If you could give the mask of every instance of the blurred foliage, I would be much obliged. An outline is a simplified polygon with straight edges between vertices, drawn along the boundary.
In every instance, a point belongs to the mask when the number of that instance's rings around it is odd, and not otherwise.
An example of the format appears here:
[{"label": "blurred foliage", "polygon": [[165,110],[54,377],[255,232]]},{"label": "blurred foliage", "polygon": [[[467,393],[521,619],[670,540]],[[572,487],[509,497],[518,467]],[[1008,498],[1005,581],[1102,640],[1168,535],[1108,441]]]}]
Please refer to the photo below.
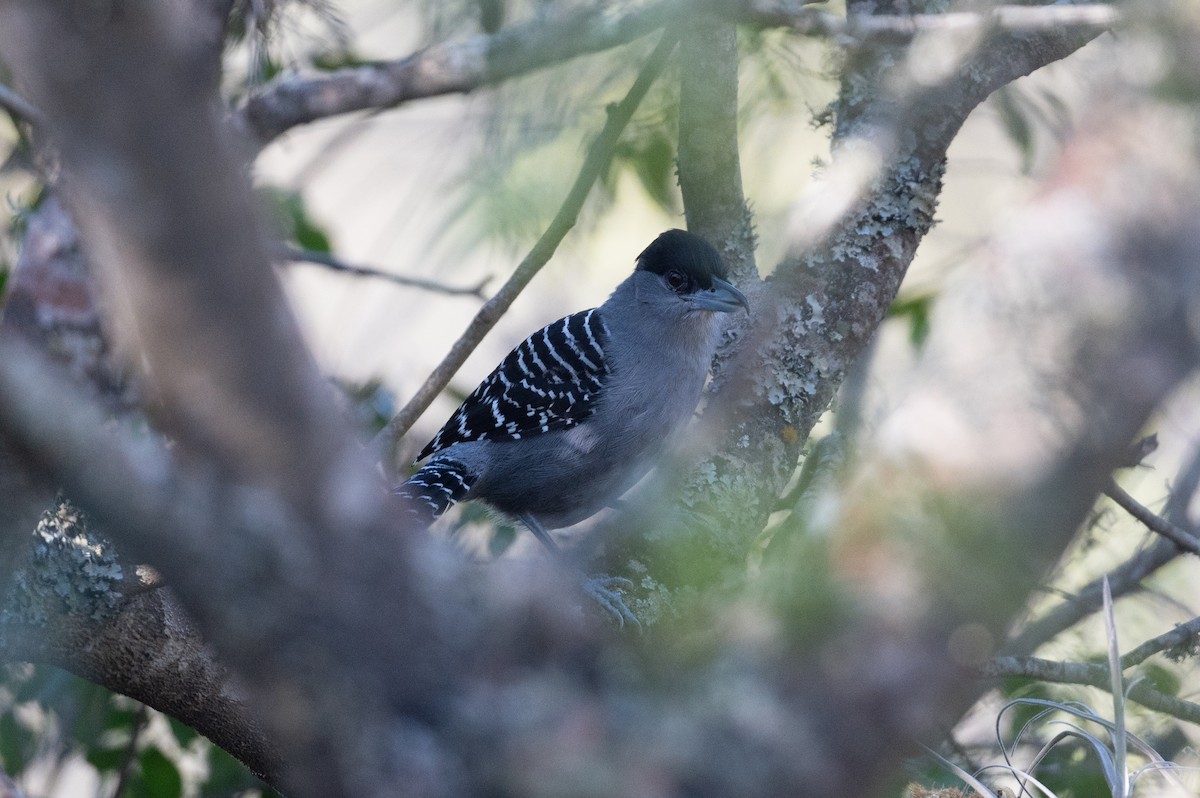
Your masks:
[{"label": "blurred foliage", "polygon": [[315,252],[330,253],[332,248],[328,234],[323,227],[313,220],[300,193],[276,188],[268,188],[263,191],[276,229],[283,239],[292,241],[302,249]]},{"label": "blurred foliage", "polygon": [[683,211],[675,179],[675,145],[673,137],[669,136],[663,126],[640,126],[640,129],[627,130],[625,136],[615,151],[612,166],[603,177],[603,185],[610,197],[615,196],[617,180],[621,172],[627,170],[633,173],[648,196],[666,213],[677,214]]},{"label": "blurred foliage", "polygon": [[1028,174],[1032,167],[1035,153],[1033,125],[1026,110],[1017,101],[1018,92],[1009,85],[1001,88],[993,94],[994,104],[998,112],[1002,125],[1010,140],[1020,152],[1022,160],[1022,172]]},{"label": "blurred foliage", "polygon": [[[1045,88],[1031,88],[1019,82],[1000,87],[988,101],[995,111],[1002,130],[1019,153],[1021,161],[1020,169],[1023,174],[1031,174],[1037,162],[1039,153],[1039,134],[1050,136],[1056,145],[1060,144],[1070,132],[1072,125],[1071,113],[1065,101],[1055,92]],[[1048,151],[1048,147],[1042,145],[1041,149]]]},{"label": "blurred foliage", "polygon": [[369,380],[360,384],[334,378],[333,383],[345,399],[353,427],[365,436],[372,436],[380,431],[397,412],[395,395],[388,386],[379,380]]},{"label": "blurred foliage", "polygon": [[[449,214],[451,223],[444,232],[469,247],[488,241],[523,247],[536,240],[567,194],[581,166],[583,154],[603,125],[607,106],[624,96],[654,41],[637,41],[614,51],[559,65],[551,74],[536,72],[491,88],[477,101],[484,106],[477,142],[472,145],[460,180],[454,188],[458,196]],[[602,176],[578,223],[585,230],[611,208],[622,177],[630,173],[652,201],[674,216],[680,207],[674,179],[674,140],[678,117],[672,77],[664,77],[652,88],[623,135],[610,169]]]},{"label": "blurred foliage", "polygon": [[936,295],[932,294],[919,294],[912,296],[903,296],[895,300],[888,309],[888,318],[907,320],[909,331],[909,340],[914,347],[919,348],[924,344],[930,332],[930,319]]},{"label": "blurred foliage", "polygon": [[245,798],[277,796],[238,762],[185,725],[127,699],[53,667],[8,666],[0,671],[0,768],[16,779],[32,769],[53,775],[85,763],[94,769],[103,786],[100,794],[120,798]]}]

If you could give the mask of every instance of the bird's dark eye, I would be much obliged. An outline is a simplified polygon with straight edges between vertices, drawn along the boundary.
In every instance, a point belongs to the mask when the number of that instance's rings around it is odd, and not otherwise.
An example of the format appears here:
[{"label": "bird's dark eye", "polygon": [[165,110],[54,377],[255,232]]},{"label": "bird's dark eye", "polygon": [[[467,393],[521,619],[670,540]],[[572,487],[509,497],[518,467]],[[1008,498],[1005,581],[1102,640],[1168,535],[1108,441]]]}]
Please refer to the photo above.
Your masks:
[{"label": "bird's dark eye", "polygon": [[690,284],[690,280],[687,274],[680,270],[676,269],[672,269],[665,273],[664,278],[669,288],[677,293],[681,293],[687,289]]}]

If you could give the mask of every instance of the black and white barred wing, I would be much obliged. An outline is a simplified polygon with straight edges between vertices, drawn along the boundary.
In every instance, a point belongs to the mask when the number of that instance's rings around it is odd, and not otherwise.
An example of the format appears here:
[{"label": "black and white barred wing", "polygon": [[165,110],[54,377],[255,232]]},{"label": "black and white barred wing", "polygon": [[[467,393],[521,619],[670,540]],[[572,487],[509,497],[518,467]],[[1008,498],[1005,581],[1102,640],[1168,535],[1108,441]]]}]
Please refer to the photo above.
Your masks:
[{"label": "black and white barred wing", "polygon": [[574,426],[591,415],[608,373],[604,352],[608,331],[598,309],[593,309],[569,315],[536,332],[510,352],[497,367],[469,396],[419,455],[418,461],[457,442],[482,440],[506,441]]}]

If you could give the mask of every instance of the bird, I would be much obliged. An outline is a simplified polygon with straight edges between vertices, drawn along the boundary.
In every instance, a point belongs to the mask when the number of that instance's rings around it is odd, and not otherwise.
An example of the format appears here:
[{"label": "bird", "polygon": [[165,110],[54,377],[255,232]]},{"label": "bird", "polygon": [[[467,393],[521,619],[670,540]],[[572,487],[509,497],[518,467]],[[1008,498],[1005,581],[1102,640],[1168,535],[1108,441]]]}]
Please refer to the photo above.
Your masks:
[{"label": "bird", "polygon": [[[513,349],[461,404],[414,460],[427,463],[395,490],[418,521],[429,525],[458,501],[478,500],[507,516],[519,519],[551,553],[560,552],[549,530],[571,526],[612,505],[653,467],[667,444],[693,418],[729,313],[751,309],[746,296],[728,280],[727,267],[717,250],[701,236],[673,228],[657,236],[637,257],[634,270],[599,307],[570,314],[536,331]],[[585,582],[585,589],[623,625],[626,619],[636,620],[610,585],[626,581],[602,578]]]}]

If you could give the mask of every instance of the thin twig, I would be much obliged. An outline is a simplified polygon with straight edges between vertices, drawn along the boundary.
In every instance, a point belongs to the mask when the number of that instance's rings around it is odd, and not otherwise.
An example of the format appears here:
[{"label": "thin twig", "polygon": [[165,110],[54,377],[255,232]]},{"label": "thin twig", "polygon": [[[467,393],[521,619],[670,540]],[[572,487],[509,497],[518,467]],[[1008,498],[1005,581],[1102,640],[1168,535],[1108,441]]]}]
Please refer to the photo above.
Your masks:
[{"label": "thin twig", "polygon": [[428,407],[486,335],[512,304],[520,293],[550,258],[569,230],[573,227],[594,182],[607,169],[621,134],[650,87],[662,71],[678,40],[677,33],[667,31],[623,100],[609,109],[607,122],[591,146],[574,184],[549,226],[504,285],[480,309],[446,356],[409,401],[375,438],[379,452],[388,451]]},{"label": "thin twig", "polygon": [[933,31],[963,32],[991,29],[1020,33],[1044,32],[1070,28],[1074,30],[1106,30],[1120,20],[1119,11],[1109,4],[1030,6],[1004,5],[982,12],[954,12],[939,14],[890,15],[886,14],[857,14],[846,16],[815,8],[802,0],[742,0],[736,3],[725,0],[710,0],[710,10],[742,22],[751,22],[759,25],[786,27],[803,35],[829,37],[851,43],[874,41],[906,42],[921,33]]},{"label": "thin twig", "polygon": [[[1101,579],[1096,579],[1077,592],[1074,596],[1065,597],[1063,601],[1029,624],[1004,647],[1005,651],[1014,654],[1027,654],[1037,649],[1040,645],[1098,611],[1101,605]],[[1139,589],[1142,581],[1180,555],[1179,549],[1174,543],[1164,538],[1157,538],[1150,547],[1136,553],[1108,574],[1113,595],[1118,598]]]},{"label": "thin twig", "polygon": [[302,262],[321,266],[336,272],[358,277],[366,277],[384,280],[403,286],[449,295],[484,297],[483,288],[492,277],[486,277],[476,285],[459,287],[446,285],[436,281],[400,275],[374,268],[349,264],[329,253],[297,248],[287,244],[279,244],[276,249],[276,255],[287,262],[296,263]]},{"label": "thin twig", "polygon": [[32,124],[39,124],[42,120],[42,115],[38,109],[12,89],[4,84],[0,84],[0,106],[14,116]]},{"label": "thin twig", "polygon": [[1189,525],[1188,512],[1192,499],[1200,488],[1200,444],[1193,448],[1190,458],[1180,469],[1172,482],[1170,492],[1165,504],[1162,515],[1169,522],[1179,526]]},{"label": "thin twig", "polygon": [[293,127],[313,121],[358,110],[393,107],[406,101],[453,93],[461,93],[594,52],[610,49],[651,33],[673,20],[687,4],[679,0],[659,0],[615,13],[608,3],[593,3],[579,10],[541,16],[528,22],[511,26],[493,34],[434,44],[406,57],[389,61],[339,69],[317,76],[283,75],[251,94],[233,116],[234,123],[250,131],[262,146]]},{"label": "thin twig", "polygon": [[[1029,624],[1003,648],[1007,654],[1030,654],[1040,645],[1098,610],[1100,606],[1101,580],[1096,579],[1077,592],[1075,596],[1062,602]],[[1108,574],[1114,597],[1119,597],[1139,588],[1141,581],[1179,556],[1179,548],[1167,538],[1156,538],[1149,547],[1136,553],[1120,566]],[[1164,510],[1165,520],[1178,526],[1187,523],[1187,507],[1200,486],[1200,446],[1195,446],[1188,460],[1180,469],[1176,476]]]},{"label": "thin twig", "polygon": [[1168,521],[1147,508],[1113,481],[1105,490],[1105,494],[1132,516],[1152,531],[1171,541],[1182,550],[1195,554],[1200,554],[1200,540],[1182,528]]},{"label": "thin twig", "polygon": [[359,110],[389,108],[414,99],[465,92],[589,54],[620,46],[678,19],[686,20],[705,10],[737,22],[768,27],[786,27],[803,35],[827,37],[840,44],[858,44],[870,41],[905,42],[926,31],[969,31],[995,29],[1024,33],[1060,30],[1104,32],[1120,19],[1116,9],[1108,5],[1001,6],[984,13],[967,12],[907,15],[855,15],[850,18],[809,7],[801,0],[708,0],[704,3],[658,0],[616,12],[603,3],[505,28],[493,34],[435,44],[403,58],[335,70],[318,76],[284,75],[253,92],[233,116],[235,123],[251,132],[262,146],[295,126]]},{"label": "thin twig", "polygon": [[1155,654],[1186,643],[1200,635],[1200,616],[1185,623],[1177,625],[1171,630],[1144,642],[1121,657],[1121,667],[1127,669],[1136,666]]},{"label": "thin twig", "polygon": [[141,735],[149,719],[148,707],[144,704],[140,704],[133,719],[133,723],[131,732],[118,773],[117,784],[112,794],[114,798],[120,798],[133,772],[134,766],[137,760],[138,746]]},{"label": "thin twig", "polygon": [[[1059,662],[1031,656],[1003,656],[992,659],[981,668],[982,675],[992,678],[1016,676],[1035,679],[1039,681],[1090,686],[1111,691],[1109,668],[1101,664],[1070,662]],[[1155,689],[1143,680],[1130,685],[1127,692],[1128,698],[1151,709],[1191,723],[1200,723],[1200,704],[1170,696]]]}]

